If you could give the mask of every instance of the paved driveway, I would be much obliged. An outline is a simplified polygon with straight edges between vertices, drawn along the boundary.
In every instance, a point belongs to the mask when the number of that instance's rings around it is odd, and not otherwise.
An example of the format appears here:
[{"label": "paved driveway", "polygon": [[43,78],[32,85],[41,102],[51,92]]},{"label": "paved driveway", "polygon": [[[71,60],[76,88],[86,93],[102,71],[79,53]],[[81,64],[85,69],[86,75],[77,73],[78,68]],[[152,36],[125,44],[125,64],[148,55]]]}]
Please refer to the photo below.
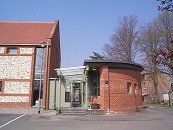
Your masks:
[{"label": "paved driveway", "polygon": [[14,119],[18,117],[20,115],[18,114],[0,114],[0,126],[1,126]]},{"label": "paved driveway", "polygon": [[5,130],[58,130],[173,130],[173,110],[171,109],[153,108],[148,108],[140,112],[127,114],[111,116],[61,116],[57,115],[41,114],[35,114],[37,113],[22,115],[16,114],[0,114],[0,124],[1,126],[6,123],[16,118],[19,118],[11,122],[0,129]]}]

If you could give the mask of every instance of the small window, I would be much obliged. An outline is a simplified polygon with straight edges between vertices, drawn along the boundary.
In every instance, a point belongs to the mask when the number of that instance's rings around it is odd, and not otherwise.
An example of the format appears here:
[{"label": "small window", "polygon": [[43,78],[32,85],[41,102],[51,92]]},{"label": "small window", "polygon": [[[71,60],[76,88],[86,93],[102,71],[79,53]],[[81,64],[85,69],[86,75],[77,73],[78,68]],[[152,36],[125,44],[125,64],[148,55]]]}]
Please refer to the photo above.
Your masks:
[{"label": "small window", "polygon": [[137,84],[134,84],[134,93],[137,94]]},{"label": "small window", "polygon": [[71,102],[70,92],[65,92],[65,102]]},{"label": "small window", "polygon": [[7,54],[17,54],[17,47],[7,47]]},{"label": "small window", "polygon": [[131,83],[129,81],[127,84],[127,93],[130,94],[131,94]]},{"label": "small window", "polygon": [[2,91],[2,81],[0,81],[0,94]]},{"label": "small window", "polygon": [[146,94],[147,92],[146,88],[143,88],[143,94]]},{"label": "small window", "polygon": [[0,47],[0,54],[3,54],[5,49],[4,47]]}]

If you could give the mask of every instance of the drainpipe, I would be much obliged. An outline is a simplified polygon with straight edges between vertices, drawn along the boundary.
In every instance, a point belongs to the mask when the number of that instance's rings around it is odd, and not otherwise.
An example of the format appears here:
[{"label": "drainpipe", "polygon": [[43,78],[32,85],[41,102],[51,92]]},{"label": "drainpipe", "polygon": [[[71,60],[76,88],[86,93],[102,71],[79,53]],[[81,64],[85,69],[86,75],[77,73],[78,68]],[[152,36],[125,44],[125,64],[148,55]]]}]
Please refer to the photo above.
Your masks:
[{"label": "drainpipe", "polygon": [[88,76],[89,66],[86,66],[85,73],[85,78],[86,76],[85,82],[86,80],[85,85],[85,99],[86,97],[85,101],[87,110],[89,106],[88,95]]},{"label": "drainpipe", "polygon": [[46,43],[46,60],[45,58],[46,64],[46,68],[45,73],[46,71],[46,75],[45,78],[46,76],[45,81],[45,99],[44,104],[45,102],[44,106],[44,109],[46,109],[47,93],[48,83],[48,81],[47,81],[49,77],[48,74],[48,60],[49,50],[49,46],[47,42]]},{"label": "drainpipe", "polygon": [[108,84],[109,92],[108,90],[109,94],[109,112],[110,110],[110,86],[109,73],[109,66],[108,68]]},{"label": "drainpipe", "polygon": [[58,91],[60,91],[59,100],[58,109],[58,113],[61,114],[61,76],[59,74],[59,86],[60,90]]},{"label": "drainpipe", "polygon": [[54,108],[56,111],[56,81],[57,79],[55,77],[55,83],[54,81],[55,85],[55,87],[54,90],[55,88],[54,93]]}]

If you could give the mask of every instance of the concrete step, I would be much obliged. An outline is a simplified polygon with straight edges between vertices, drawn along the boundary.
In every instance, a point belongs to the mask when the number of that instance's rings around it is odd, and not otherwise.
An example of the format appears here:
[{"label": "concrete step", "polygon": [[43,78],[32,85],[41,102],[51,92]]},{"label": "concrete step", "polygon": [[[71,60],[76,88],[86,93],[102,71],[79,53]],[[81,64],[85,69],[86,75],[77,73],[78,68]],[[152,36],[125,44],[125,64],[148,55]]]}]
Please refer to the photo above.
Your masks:
[{"label": "concrete step", "polygon": [[60,114],[63,115],[86,115],[87,113],[87,109],[81,108],[61,108],[61,110]]}]

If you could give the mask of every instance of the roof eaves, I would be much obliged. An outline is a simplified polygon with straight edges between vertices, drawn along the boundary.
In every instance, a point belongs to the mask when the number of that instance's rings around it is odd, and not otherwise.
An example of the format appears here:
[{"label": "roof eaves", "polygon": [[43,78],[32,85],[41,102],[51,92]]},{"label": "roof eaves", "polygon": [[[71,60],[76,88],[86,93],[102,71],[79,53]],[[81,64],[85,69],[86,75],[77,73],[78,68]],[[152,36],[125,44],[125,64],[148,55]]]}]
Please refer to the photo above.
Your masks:
[{"label": "roof eaves", "polygon": [[52,29],[48,38],[46,39],[51,39],[54,33],[57,26],[59,22],[58,20],[55,20],[54,25],[52,28]]}]

